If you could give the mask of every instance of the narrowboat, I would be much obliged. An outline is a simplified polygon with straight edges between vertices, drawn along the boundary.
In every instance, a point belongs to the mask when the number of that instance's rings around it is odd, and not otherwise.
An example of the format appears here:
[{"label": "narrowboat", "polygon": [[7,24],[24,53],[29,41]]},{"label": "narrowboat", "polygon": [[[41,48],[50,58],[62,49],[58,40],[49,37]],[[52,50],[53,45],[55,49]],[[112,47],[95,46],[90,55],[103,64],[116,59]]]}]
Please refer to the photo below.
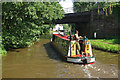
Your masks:
[{"label": "narrowboat", "polygon": [[57,47],[57,49],[66,60],[67,62],[78,63],[87,64],[91,64],[95,62],[95,58],[92,53],[92,49],[91,45],[90,40],[87,40],[89,39],[85,37],[84,36],[82,40],[81,38],[79,42],[75,40],[74,41],[74,36],[67,36],[62,34],[64,34],[63,32],[59,32],[55,31],[54,33],[53,31],[53,37],[52,35],[51,41],[52,47],[53,45],[56,49]]}]

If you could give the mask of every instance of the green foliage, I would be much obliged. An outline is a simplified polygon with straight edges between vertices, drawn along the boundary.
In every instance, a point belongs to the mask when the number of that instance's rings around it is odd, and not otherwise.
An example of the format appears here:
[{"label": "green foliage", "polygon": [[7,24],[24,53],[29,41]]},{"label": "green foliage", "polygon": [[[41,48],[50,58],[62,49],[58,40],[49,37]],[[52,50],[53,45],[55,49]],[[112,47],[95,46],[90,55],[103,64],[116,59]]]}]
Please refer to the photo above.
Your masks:
[{"label": "green foliage", "polygon": [[[71,26],[68,24],[63,24],[63,28],[65,31],[65,35],[70,35],[70,32],[69,31],[71,30]],[[67,31],[66,32],[66,30],[67,30]]]},{"label": "green foliage", "polygon": [[[33,44],[33,41],[37,41],[40,35],[47,33],[50,27],[52,27],[52,21],[59,18],[60,20],[64,15],[64,10],[63,12],[61,5],[56,2],[16,2],[18,3],[12,2],[5,2],[3,3],[2,4],[2,29],[2,38],[3,44],[5,49],[14,48],[19,48],[29,46]],[[51,25],[46,25],[43,23],[48,23]]]},{"label": "green foliage", "polygon": [[120,44],[120,39],[116,38],[118,39],[94,39],[96,40],[92,39],[95,41],[106,42],[106,43],[115,44]]},{"label": "green foliage", "polygon": [[69,29],[70,31],[71,28],[69,24],[63,24],[63,28],[65,29]]},{"label": "green foliage", "polygon": [[113,11],[117,12],[118,11],[117,15],[120,11],[119,10],[120,6],[120,2],[96,2],[98,3],[92,2],[93,3],[85,2],[74,2],[74,12],[82,12],[91,10],[96,9],[98,9],[98,15],[99,13],[99,9],[102,8],[104,9],[102,10],[106,12],[106,14],[107,16],[109,11],[109,14],[112,14]]},{"label": "green foliage", "polygon": [[107,51],[120,53],[120,47],[116,45],[110,44],[106,44],[102,42],[98,42],[97,40],[91,40],[91,43],[92,47],[96,47],[95,48]]},{"label": "green foliage", "polygon": [[75,33],[75,24],[63,24],[63,26],[64,30],[68,30],[69,31],[65,31],[65,35],[70,35],[70,32],[71,30],[71,34],[74,35]]},{"label": "green foliage", "polygon": [[95,4],[96,3],[83,2],[74,2],[74,12],[81,12],[88,11],[91,7],[94,3]]},{"label": "green foliage", "polygon": [[0,35],[0,54],[6,54],[7,52],[2,44],[2,37]]}]

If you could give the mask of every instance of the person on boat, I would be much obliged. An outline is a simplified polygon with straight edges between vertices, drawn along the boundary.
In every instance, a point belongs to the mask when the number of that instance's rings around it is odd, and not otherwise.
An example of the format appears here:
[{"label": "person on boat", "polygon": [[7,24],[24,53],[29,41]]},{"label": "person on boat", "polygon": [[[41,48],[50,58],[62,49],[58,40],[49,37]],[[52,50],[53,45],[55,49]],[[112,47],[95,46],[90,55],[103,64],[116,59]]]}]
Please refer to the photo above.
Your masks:
[{"label": "person on boat", "polygon": [[74,35],[76,42],[77,40],[76,45],[77,43],[77,50],[78,48],[80,55],[81,53],[82,48],[82,44],[80,40],[81,39],[83,39],[83,37],[78,35],[79,33],[77,29],[75,35],[75,37]]},{"label": "person on boat", "polygon": [[79,41],[81,38],[82,40],[82,36],[77,35],[79,34],[78,30],[76,30],[75,37],[75,39]]}]

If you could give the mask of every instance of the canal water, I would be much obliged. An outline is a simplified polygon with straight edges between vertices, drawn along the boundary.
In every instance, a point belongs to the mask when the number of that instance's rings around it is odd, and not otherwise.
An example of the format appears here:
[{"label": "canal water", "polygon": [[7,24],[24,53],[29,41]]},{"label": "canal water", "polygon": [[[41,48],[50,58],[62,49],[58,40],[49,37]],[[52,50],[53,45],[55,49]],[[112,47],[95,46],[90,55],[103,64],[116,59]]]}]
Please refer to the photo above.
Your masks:
[{"label": "canal water", "polygon": [[35,44],[28,48],[20,49],[16,49],[8,52],[7,56],[3,56],[2,59],[2,73],[3,71],[2,77],[5,78],[118,78],[118,54],[110,53],[97,50],[94,50],[93,48],[93,53],[96,58],[96,62],[94,64],[84,65],[69,63],[65,62],[57,52],[52,47],[49,42],[51,41],[48,39],[41,39],[40,41],[35,43]]}]

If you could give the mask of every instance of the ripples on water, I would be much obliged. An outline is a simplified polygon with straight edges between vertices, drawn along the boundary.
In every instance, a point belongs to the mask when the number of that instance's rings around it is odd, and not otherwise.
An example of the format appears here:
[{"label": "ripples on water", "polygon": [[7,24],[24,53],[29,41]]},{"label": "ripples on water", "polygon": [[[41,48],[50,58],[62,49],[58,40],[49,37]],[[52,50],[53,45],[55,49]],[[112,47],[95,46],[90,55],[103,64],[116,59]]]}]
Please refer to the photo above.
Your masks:
[{"label": "ripples on water", "polygon": [[52,47],[49,43],[49,40],[47,39],[42,39],[38,42],[37,42],[32,46],[28,48],[21,49],[17,49],[13,51],[9,51],[7,55],[3,57],[3,77],[6,78],[117,78],[118,76],[118,55],[100,51],[98,50],[93,50],[93,52],[96,58],[96,62],[94,64],[82,65],[70,63],[65,62],[62,58]]}]

